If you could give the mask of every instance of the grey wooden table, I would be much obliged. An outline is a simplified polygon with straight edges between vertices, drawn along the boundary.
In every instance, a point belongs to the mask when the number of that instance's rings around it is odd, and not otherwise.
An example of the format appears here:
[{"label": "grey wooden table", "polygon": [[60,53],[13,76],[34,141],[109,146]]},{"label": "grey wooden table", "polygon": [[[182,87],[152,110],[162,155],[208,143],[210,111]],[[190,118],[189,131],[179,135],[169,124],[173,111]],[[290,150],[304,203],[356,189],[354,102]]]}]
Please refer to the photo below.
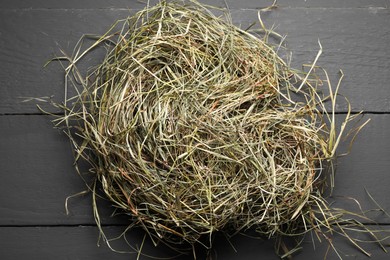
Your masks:
[{"label": "grey wooden table", "polygon": [[[98,230],[93,219],[90,194],[69,200],[70,215],[65,213],[64,203],[66,198],[85,189],[85,185],[73,169],[71,149],[66,137],[53,129],[48,117],[38,111],[34,102],[21,102],[24,97],[54,96],[55,101],[63,98],[63,73],[59,64],[52,64],[44,70],[42,65],[62,48],[69,53],[81,35],[85,33],[101,34],[116,20],[127,16],[133,10],[143,8],[145,4],[132,0],[85,0],[54,1],[46,0],[27,1],[21,0],[1,0],[0,5],[0,259],[137,259],[137,254],[122,254],[113,252],[103,243],[98,247]],[[293,64],[297,66],[313,61],[319,47],[317,41],[321,41],[324,51],[319,61],[320,65],[327,69],[332,78],[336,80],[340,68],[346,75],[340,91],[351,100],[353,113],[364,109],[364,118],[371,118],[369,125],[362,130],[349,156],[341,158],[338,162],[334,199],[337,206],[358,211],[358,207],[350,198],[356,198],[364,209],[378,208],[365,192],[366,188],[383,208],[390,213],[390,65],[390,21],[389,0],[279,0],[279,8],[263,14],[264,23],[269,26],[275,25],[279,33],[286,34],[288,47],[293,51]],[[214,253],[220,259],[277,259],[271,242],[238,236],[231,241],[237,252],[223,239],[216,241]],[[242,1],[227,0],[235,24],[245,26],[256,20],[258,9],[271,5],[271,1],[252,0]],[[110,237],[121,234],[126,225],[126,217],[109,217],[112,210],[108,202],[101,201],[102,225]],[[328,247],[327,243],[316,243],[314,248],[309,235],[303,244],[304,248],[295,259],[323,259]],[[346,241],[335,235],[334,242],[344,259],[369,259]],[[364,249],[372,253],[371,259],[390,259],[390,254],[386,254],[375,244],[363,244]],[[163,248],[155,248],[147,241],[143,252],[156,256],[168,256],[173,253]],[[390,219],[380,212],[371,214],[379,224],[378,228],[390,230]],[[135,246],[142,244],[143,231],[135,230],[127,235],[128,240]],[[336,109],[341,118],[346,111],[346,105],[341,103]],[[124,240],[112,243],[118,249],[125,249]],[[224,7],[224,2],[220,0],[210,0],[206,2]],[[336,255],[330,251],[327,259],[337,259]],[[199,258],[204,258],[204,253],[200,249]],[[191,259],[191,256],[183,256],[178,259]]]}]

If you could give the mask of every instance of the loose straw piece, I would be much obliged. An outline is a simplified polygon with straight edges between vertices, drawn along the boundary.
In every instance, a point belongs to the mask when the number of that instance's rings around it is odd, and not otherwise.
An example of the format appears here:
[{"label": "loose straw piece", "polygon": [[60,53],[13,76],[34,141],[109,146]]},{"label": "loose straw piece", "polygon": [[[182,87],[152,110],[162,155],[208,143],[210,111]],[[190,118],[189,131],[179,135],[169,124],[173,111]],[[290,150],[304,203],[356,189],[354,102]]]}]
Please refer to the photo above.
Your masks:
[{"label": "loose straw piece", "polygon": [[[66,82],[78,90],[77,95],[65,101],[65,105],[55,104],[66,113],[55,122],[65,122],[68,134],[75,148],[76,158],[88,161],[96,177],[102,184],[104,191],[113,204],[125,212],[154,239],[174,244],[187,242],[191,244],[201,243],[201,236],[210,236],[218,230],[233,234],[253,227],[261,234],[269,237],[298,235],[313,230],[329,229],[338,218],[321,195],[324,182],[319,176],[324,164],[331,164],[340,137],[334,126],[335,116],[324,111],[324,101],[335,101],[336,95],[320,97],[316,88],[320,81],[315,74],[317,61],[322,51],[322,46],[307,74],[292,69],[279,57],[275,49],[281,49],[267,42],[268,30],[264,39],[237,28],[226,19],[216,16],[207,8],[198,3],[185,5],[162,1],[156,5],[149,7],[126,19],[118,22],[106,33],[83,52],[80,44],[74,57],[66,57],[70,62],[65,72],[76,80]],[[108,46],[107,55],[101,64],[85,77],[77,70],[77,65],[93,48]],[[304,101],[290,100],[289,89],[294,89]],[[94,214],[100,224],[97,209]],[[299,81],[300,87],[294,87]]]}]

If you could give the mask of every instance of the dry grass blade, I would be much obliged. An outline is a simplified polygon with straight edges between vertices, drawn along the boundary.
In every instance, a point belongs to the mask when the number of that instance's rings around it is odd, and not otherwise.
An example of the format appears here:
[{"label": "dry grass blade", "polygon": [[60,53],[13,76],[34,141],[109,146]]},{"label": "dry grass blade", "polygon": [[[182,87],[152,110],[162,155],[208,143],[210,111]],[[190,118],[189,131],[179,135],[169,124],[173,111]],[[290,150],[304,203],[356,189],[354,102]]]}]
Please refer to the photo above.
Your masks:
[{"label": "dry grass blade", "polygon": [[[346,124],[350,119],[348,113],[341,129],[337,131],[334,111],[327,113],[323,103],[330,101],[335,106],[339,83],[334,93],[327,78],[331,94],[326,97],[318,95],[317,88],[322,82],[315,74],[318,69],[313,63],[307,73],[292,70],[278,55],[276,50],[280,48],[267,42],[270,31],[262,39],[233,25],[228,18],[217,17],[206,7],[194,2],[185,5],[163,2],[147,8],[124,20],[118,22],[104,35],[84,51],[79,44],[73,57],[64,56],[70,63],[66,70],[66,88],[74,86],[78,94],[57,105],[66,113],[54,121],[58,124],[64,124],[75,148],[76,160],[87,160],[109,199],[149,233],[152,239],[171,244],[184,243],[194,244],[201,243],[201,237],[210,236],[210,242],[204,246],[211,248],[211,235],[218,230],[232,234],[251,228],[268,237],[300,235],[312,231],[324,235],[338,225],[343,235],[348,236],[338,223],[342,222],[342,214],[329,208],[322,194],[324,183],[323,165],[331,165]],[[78,62],[96,46],[108,46],[107,54],[101,65],[86,76],[82,75],[77,68]],[[291,89],[300,96],[300,101],[291,99]],[[100,223],[98,212],[95,210],[96,221]],[[283,253],[288,257],[293,251]]]}]

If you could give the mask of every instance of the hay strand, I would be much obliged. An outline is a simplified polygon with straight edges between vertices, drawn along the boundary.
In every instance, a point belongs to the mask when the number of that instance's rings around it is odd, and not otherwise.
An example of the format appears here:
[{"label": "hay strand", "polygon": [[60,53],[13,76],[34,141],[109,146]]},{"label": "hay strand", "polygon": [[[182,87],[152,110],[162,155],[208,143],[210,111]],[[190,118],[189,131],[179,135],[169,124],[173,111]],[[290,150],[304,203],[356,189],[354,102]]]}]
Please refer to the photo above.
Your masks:
[{"label": "hay strand", "polygon": [[[229,236],[248,229],[254,229],[265,237],[298,236],[312,231],[320,238],[329,239],[327,233],[335,231],[335,227],[357,247],[368,255],[345,231],[339,223],[344,221],[342,211],[331,209],[323,196],[327,171],[333,172],[333,160],[347,123],[352,119],[349,110],[340,129],[336,129],[335,107],[341,80],[333,91],[327,74],[316,65],[322,51],[320,42],[318,54],[307,72],[292,69],[277,53],[281,46],[268,43],[268,36],[277,34],[266,28],[263,38],[234,26],[227,15],[218,18],[210,8],[193,1],[187,4],[169,3],[161,1],[157,5],[143,9],[131,17],[117,22],[91,45],[83,50],[83,39],[78,44],[72,57],[65,55],[57,60],[67,60],[65,93],[73,86],[77,95],[65,99],[64,104],[54,104],[65,112],[53,121],[58,126],[63,125],[74,147],[76,162],[82,160],[90,162],[90,170],[101,184],[106,195],[116,207],[127,213],[136,226],[143,227],[152,239],[173,245],[185,243],[193,244],[202,243],[207,249],[212,247],[211,235],[221,230]],[[86,75],[82,75],[76,65],[99,45],[107,47],[107,54],[102,63]],[[330,95],[319,95],[318,87],[328,84]],[[325,102],[331,102],[331,112],[326,111]],[[203,236],[210,236],[209,243],[201,242]],[[95,219],[100,226],[99,215],[95,207]],[[326,75],[322,81],[317,75],[319,71]],[[284,251],[286,257],[297,250]],[[265,28],[259,14],[260,24]]]}]

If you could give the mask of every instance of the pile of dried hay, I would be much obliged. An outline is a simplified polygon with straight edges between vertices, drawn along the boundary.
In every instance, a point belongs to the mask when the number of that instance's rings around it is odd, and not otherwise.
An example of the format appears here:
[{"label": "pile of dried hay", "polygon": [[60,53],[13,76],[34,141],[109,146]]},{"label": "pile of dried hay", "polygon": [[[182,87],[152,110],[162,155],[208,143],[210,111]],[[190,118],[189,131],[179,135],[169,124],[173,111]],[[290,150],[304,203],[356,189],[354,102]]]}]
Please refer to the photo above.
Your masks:
[{"label": "pile of dried hay", "polygon": [[[200,238],[221,231],[232,234],[251,228],[268,237],[297,235],[313,230],[324,235],[341,216],[331,210],[322,195],[324,184],[323,164],[327,164],[332,172],[332,162],[345,125],[351,118],[348,113],[340,130],[336,132],[334,109],[338,87],[333,93],[328,80],[322,81],[315,75],[315,65],[306,73],[292,69],[278,56],[277,47],[267,42],[270,31],[266,30],[263,39],[233,25],[229,20],[214,15],[206,7],[194,2],[187,5],[162,2],[149,7],[118,23],[86,50],[73,57],[61,57],[72,62],[66,69],[67,76],[74,77],[82,86],[77,95],[66,100],[63,105],[55,104],[66,113],[55,120],[57,124],[65,123],[76,150],[76,158],[89,161],[93,172],[111,201],[130,215],[133,220],[153,237],[169,243],[200,243]],[[81,75],[75,65],[98,45],[109,45],[106,58],[94,71],[86,76]],[[330,96],[320,96],[317,90],[318,84],[329,84]],[[333,111],[327,114],[324,101],[332,103]],[[118,24],[124,25],[121,30],[116,31]],[[292,99],[292,92],[300,100]]]}]

